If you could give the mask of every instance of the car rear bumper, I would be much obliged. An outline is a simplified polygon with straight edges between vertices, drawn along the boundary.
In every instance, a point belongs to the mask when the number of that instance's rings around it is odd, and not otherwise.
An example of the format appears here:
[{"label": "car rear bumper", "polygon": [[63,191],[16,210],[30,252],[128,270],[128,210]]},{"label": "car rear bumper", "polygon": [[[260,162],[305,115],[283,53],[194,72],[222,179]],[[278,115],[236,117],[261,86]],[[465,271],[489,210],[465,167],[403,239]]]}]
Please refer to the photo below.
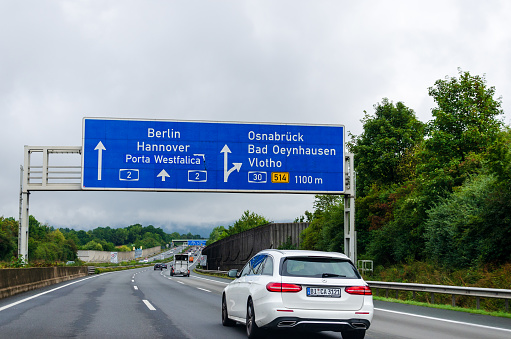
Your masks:
[{"label": "car rear bumper", "polygon": [[317,328],[320,330],[327,330],[338,331],[358,328],[361,329],[370,327],[374,313],[373,301],[371,296],[365,296],[363,306],[357,310],[344,310],[340,309],[334,310],[303,309],[297,308],[289,308],[283,307],[280,297],[277,293],[270,297],[254,300],[256,323],[259,327],[286,328]]},{"label": "car rear bumper", "polygon": [[287,317],[279,317],[262,327],[269,329],[292,329],[314,331],[331,331],[360,330],[367,330],[370,326],[370,321],[366,319],[315,319],[309,318]]}]

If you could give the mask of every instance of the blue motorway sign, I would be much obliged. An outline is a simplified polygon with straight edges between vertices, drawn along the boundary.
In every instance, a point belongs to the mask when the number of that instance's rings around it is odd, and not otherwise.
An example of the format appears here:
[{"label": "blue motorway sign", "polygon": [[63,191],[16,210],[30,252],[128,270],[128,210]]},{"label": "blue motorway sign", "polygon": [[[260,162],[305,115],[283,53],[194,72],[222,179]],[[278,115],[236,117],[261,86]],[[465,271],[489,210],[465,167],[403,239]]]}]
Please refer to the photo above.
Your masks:
[{"label": "blue motorway sign", "polygon": [[187,245],[190,246],[205,246],[207,241],[208,240],[188,240],[188,241]]},{"label": "blue motorway sign", "polygon": [[339,125],[266,124],[248,123],[159,120],[144,120],[97,118],[83,118],[82,169],[82,190],[192,191],[284,193],[340,194],[344,191],[344,127]]}]

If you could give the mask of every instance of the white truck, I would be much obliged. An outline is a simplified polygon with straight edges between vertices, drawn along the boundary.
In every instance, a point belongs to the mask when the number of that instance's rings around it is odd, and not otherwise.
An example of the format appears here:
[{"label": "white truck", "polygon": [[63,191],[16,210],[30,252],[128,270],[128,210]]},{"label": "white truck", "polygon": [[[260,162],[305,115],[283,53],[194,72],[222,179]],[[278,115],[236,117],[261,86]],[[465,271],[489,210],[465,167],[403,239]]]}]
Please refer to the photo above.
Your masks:
[{"label": "white truck", "polygon": [[177,275],[181,275],[189,277],[190,276],[189,263],[189,255],[187,254],[176,254],[174,257],[173,265],[171,269],[170,275],[172,276]]}]

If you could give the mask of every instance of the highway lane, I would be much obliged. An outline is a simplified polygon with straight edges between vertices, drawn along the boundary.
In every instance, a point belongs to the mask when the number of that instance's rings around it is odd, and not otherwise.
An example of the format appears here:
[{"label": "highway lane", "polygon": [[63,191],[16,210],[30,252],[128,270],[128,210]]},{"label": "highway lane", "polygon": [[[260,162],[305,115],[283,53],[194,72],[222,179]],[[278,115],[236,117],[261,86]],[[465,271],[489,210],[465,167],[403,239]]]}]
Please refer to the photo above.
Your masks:
[{"label": "highway lane", "polygon": [[[103,274],[56,285],[0,300],[0,337],[33,338],[64,337],[87,338],[208,338],[247,338],[243,326],[222,327],[220,308],[221,292],[228,281],[222,278],[199,276],[193,273],[191,277],[169,277],[169,270],[158,271],[150,267],[139,269]],[[511,319],[487,317],[398,304],[377,302],[374,321],[365,338],[369,339],[414,338],[511,338]],[[267,336],[271,338],[312,338],[308,333],[278,333]],[[316,338],[340,338],[340,334],[329,332],[312,336]]]},{"label": "highway lane", "polygon": [[[126,271],[102,274],[85,279],[75,280],[73,284],[63,283],[47,288],[0,300],[0,329],[1,337],[26,338],[49,338],[64,337],[87,338],[116,338],[165,337],[168,328],[173,326],[171,321],[163,320],[148,309],[131,283],[132,272]],[[176,338],[188,338],[176,329]],[[16,302],[22,301],[27,298],[31,299],[2,310]]]}]

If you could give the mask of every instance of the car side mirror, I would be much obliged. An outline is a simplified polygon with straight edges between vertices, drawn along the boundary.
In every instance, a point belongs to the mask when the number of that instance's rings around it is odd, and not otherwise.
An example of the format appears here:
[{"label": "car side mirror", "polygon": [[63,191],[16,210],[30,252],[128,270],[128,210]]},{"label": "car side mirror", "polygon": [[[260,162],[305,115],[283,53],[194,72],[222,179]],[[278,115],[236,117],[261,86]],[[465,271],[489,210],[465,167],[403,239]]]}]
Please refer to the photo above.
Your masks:
[{"label": "car side mirror", "polygon": [[238,278],[238,270],[236,269],[232,269],[228,271],[228,277],[233,278]]}]

